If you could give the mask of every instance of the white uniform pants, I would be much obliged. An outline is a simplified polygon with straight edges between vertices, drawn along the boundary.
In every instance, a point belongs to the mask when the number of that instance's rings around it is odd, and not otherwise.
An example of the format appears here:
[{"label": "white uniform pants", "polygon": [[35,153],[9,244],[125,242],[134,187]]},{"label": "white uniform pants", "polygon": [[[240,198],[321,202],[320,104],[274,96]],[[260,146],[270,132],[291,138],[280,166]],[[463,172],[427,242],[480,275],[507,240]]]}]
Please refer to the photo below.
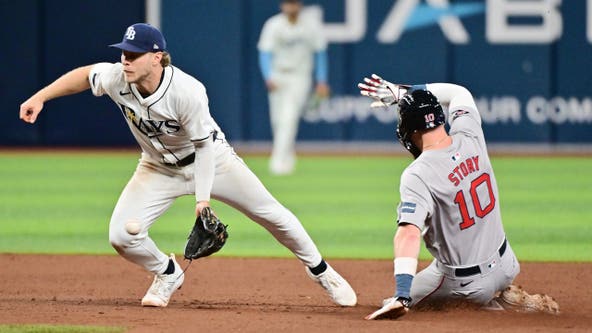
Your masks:
[{"label": "white uniform pants", "polygon": [[[113,212],[110,224],[109,236],[111,244],[121,256],[153,273],[161,273],[166,270],[168,263],[168,256],[160,250],[149,236],[149,230],[152,225],[171,205],[178,196],[194,194],[194,164],[181,168],[165,166],[143,155],[134,174],[122,193]],[[315,245],[297,218],[271,195],[257,177],[235,153],[232,148],[223,140],[217,139],[214,144],[216,156],[216,172],[212,192],[212,197],[234,207],[265,228],[282,244],[292,251],[306,266],[313,267],[319,264],[322,258]],[[125,226],[130,221],[140,222],[141,228],[140,232],[134,236],[128,233]],[[189,211],[185,221],[180,221],[189,227],[193,211]]]},{"label": "white uniform pants", "polygon": [[273,145],[270,163],[270,170],[281,172],[290,172],[294,168],[296,156],[295,151],[295,143],[298,131],[299,122],[311,88],[311,77],[310,73],[280,73],[274,74],[273,81],[277,86],[276,90],[269,94],[270,118],[273,140]]},{"label": "white uniform pants", "polygon": [[502,291],[511,284],[520,271],[520,266],[508,242],[503,257],[495,254],[483,264],[479,265],[481,273],[469,276],[459,277],[455,275],[455,269],[445,266],[435,260],[426,268],[418,273],[412,283],[411,292],[412,306],[418,305],[422,306],[440,304],[455,300],[467,300],[473,303],[484,305],[490,302],[498,291]]}]

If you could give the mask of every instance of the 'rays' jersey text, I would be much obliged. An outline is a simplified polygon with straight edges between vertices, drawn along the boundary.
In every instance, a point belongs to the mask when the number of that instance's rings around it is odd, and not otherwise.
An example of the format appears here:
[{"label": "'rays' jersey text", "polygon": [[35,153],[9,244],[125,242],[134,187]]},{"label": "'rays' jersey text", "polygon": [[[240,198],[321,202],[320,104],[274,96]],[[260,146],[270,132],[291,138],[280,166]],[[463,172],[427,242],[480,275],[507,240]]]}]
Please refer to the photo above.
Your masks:
[{"label": "'rays' jersey text", "polygon": [[206,90],[202,83],[174,66],[168,66],[164,68],[162,81],[156,91],[149,96],[145,97],[140,94],[135,84],[130,84],[124,81],[123,64],[100,63],[93,66],[89,78],[93,95],[100,96],[106,94],[117,104],[126,120],[132,133],[142,148],[143,152],[155,160],[167,163],[175,163],[195,151],[194,143],[208,139],[215,133],[217,138],[225,138],[222,132],[210,114]]}]

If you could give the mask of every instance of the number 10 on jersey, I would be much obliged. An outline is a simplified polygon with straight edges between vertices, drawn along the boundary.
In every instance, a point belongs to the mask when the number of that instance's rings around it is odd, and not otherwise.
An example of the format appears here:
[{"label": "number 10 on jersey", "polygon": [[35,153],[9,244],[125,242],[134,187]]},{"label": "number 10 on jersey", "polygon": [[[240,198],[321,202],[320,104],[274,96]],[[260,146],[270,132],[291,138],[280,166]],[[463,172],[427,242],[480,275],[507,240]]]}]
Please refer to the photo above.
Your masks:
[{"label": "number 10 on jersey", "polygon": [[[469,192],[474,211],[479,218],[483,218],[492,211],[495,206],[495,201],[496,201],[491,183],[490,174],[484,173],[471,182],[471,186]],[[454,202],[458,205],[462,219],[462,222],[458,224],[461,230],[467,229],[475,224],[475,220],[470,214],[467,206],[467,202],[465,194],[463,190],[459,190],[456,195]],[[484,207],[482,206],[481,201],[477,192],[478,187],[482,185],[487,187],[487,193],[489,197],[489,203]]]}]

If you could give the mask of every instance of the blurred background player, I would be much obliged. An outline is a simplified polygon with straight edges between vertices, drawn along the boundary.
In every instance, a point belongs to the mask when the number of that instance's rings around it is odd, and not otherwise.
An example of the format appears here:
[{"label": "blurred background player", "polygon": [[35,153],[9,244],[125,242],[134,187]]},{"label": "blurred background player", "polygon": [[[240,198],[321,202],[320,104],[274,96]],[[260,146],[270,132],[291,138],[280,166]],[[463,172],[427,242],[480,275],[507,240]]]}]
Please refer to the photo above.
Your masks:
[{"label": "blurred background player", "polygon": [[[385,300],[382,307],[365,318],[367,319],[396,318],[406,313],[411,306],[445,303],[455,300],[464,300],[481,305],[489,305],[496,295],[510,286],[520,269],[519,263],[508,241],[502,224],[497,183],[489,158],[479,113],[471,93],[465,88],[454,84],[440,83],[408,87],[392,84],[375,75],[359,85],[362,94],[376,99],[372,106],[399,104],[399,118],[397,136],[402,145],[416,158],[402,173],[400,185],[400,203],[398,207],[398,226],[394,241],[394,269],[396,284],[395,296]],[[422,234],[428,249],[435,259],[428,267],[416,274]],[[446,118],[441,103],[448,107],[449,134],[445,128]]]},{"label": "blurred background player", "polygon": [[322,26],[320,20],[312,15],[306,15],[302,10],[302,2],[298,0],[282,0],[280,5],[281,13],[269,18],[265,23],[261,32],[258,44],[260,68],[269,94],[270,121],[272,129],[273,145],[269,167],[271,174],[282,175],[291,174],[294,170],[296,161],[295,144],[300,118],[311,90],[313,69],[316,82],[315,94],[317,98],[325,98],[329,95],[328,76],[327,44],[322,32]]}]

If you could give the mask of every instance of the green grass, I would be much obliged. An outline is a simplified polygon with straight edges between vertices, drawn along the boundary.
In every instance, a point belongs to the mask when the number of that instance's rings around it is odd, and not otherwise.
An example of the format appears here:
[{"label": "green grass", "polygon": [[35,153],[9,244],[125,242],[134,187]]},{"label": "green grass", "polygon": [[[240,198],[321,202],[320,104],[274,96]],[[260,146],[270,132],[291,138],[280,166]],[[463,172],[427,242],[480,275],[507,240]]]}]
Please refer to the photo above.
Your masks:
[{"label": "green grass", "polygon": [[0,333],[118,333],[126,331],[124,328],[114,327],[81,326],[76,326],[38,325],[0,325]]},{"label": "green grass", "polygon": [[[133,172],[138,156],[132,153],[95,153],[73,154],[58,152],[35,154],[0,154],[0,252],[29,253],[70,253],[115,254],[108,242],[108,221],[120,192]],[[288,177],[274,177],[267,174],[267,157],[247,157],[246,161],[271,192],[298,216],[324,255],[330,258],[391,258],[400,174],[411,160],[406,157],[304,157],[300,159],[297,173]],[[522,260],[577,261],[592,261],[592,177],[589,172],[592,160],[584,158],[493,158],[499,186],[504,224],[514,249]],[[215,212],[230,226],[230,239],[219,255],[232,256],[292,256],[281,246],[263,229],[236,211],[220,203],[214,203]],[[151,235],[164,252],[182,253],[186,236],[193,222],[193,197],[189,196],[179,199],[151,229]],[[424,249],[421,257],[429,258]]]}]

